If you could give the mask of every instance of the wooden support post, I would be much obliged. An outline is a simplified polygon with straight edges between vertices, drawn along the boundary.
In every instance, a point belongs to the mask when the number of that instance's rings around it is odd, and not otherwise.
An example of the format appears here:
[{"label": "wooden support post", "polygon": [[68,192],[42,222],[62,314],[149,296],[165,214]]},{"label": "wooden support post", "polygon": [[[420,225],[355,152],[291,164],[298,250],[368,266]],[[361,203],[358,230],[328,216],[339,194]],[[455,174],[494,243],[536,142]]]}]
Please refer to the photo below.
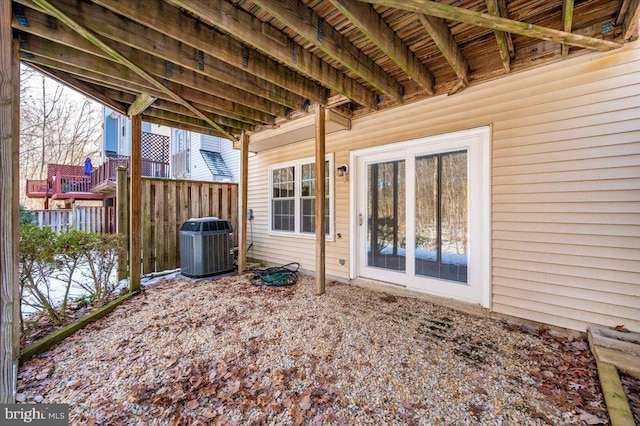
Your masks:
[{"label": "wooden support post", "polygon": [[316,293],[320,295],[325,293],[325,211],[326,207],[325,190],[325,175],[326,171],[325,158],[325,107],[316,103],[315,108],[315,213],[316,258]]},{"label": "wooden support post", "polygon": [[130,167],[130,189],[129,193],[130,197],[129,212],[130,227],[129,250],[129,273],[130,291],[135,292],[140,291],[141,287],[140,281],[141,275],[141,206],[142,191],[141,170],[141,148],[142,126],[142,119],[140,115],[131,116],[132,124],[132,137]]},{"label": "wooden support post", "polygon": [[15,403],[17,371],[19,348],[20,302],[18,266],[18,245],[19,241],[18,224],[18,181],[19,112],[19,48],[18,41],[13,39],[11,26],[12,8],[10,0],[0,0],[0,331],[0,404]]},{"label": "wooden support post", "polygon": [[129,224],[129,194],[128,190],[129,184],[128,180],[127,167],[121,166],[117,168],[116,185],[116,232],[120,234],[126,235],[127,243],[127,252],[125,256],[119,257],[118,262],[117,280],[119,281],[127,277],[127,266],[129,254],[128,246],[130,241]]},{"label": "wooden support post", "polygon": [[239,199],[240,202],[238,226],[239,245],[238,260],[238,274],[244,273],[247,263],[247,254],[248,250],[247,241],[247,220],[248,184],[248,156],[249,138],[247,134],[243,132],[240,139],[241,145],[241,160],[240,164],[241,168],[240,191],[241,193]]}]

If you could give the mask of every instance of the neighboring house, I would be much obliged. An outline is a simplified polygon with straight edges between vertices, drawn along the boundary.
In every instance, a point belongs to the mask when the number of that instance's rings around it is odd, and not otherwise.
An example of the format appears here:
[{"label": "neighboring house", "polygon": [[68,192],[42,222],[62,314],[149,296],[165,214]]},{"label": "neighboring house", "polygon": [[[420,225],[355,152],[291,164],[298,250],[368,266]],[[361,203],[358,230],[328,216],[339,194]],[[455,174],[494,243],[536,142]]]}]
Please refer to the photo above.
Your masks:
[{"label": "neighboring house", "polygon": [[218,137],[200,134],[184,130],[172,129],[171,166],[171,177],[176,178],[209,181],[228,181],[237,182],[239,178],[239,152],[233,148],[231,141]]},{"label": "neighboring house", "polygon": [[[483,307],[492,312],[582,331],[589,322],[613,326],[624,324],[629,329],[640,330],[640,214],[640,42],[608,53],[589,54],[473,86],[453,96],[437,96],[351,119],[351,128],[326,135],[329,222],[326,247],[326,276],[364,286],[375,285],[394,289],[401,288]],[[314,149],[312,117],[303,118],[312,127],[305,140],[276,147],[302,126],[295,121],[252,136],[249,147],[259,154],[249,158],[248,207],[254,211],[251,257],[273,265],[300,262],[304,270],[313,271],[317,265],[313,221]],[[346,179],[335,176],[343,163],[350,167]]]},{"label": "neighboring house", "polygon": [[[103,147],[102,158],[104,162],[107,158],[122,157],[130,157],[131,153],[131,120],[126,116],[114,111],[108,107],[103,106]],[[172,129],[166,126],[142,122],[142,132],[169,137],[170,137]]]}]

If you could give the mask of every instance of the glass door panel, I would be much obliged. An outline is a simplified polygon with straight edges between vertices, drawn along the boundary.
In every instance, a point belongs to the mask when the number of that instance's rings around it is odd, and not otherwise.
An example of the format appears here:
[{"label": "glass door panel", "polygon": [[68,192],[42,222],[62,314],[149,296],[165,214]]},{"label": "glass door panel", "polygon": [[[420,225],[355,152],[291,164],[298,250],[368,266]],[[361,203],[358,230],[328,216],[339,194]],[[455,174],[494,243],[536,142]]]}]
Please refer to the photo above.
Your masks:
[{"label": "glass door panel", "polygon": [[405,160],[399,160],[390,162],[367,164],[367,266],[405,272],[406,266],[406,227],[405,218],[406,214],[405,205]]},{"label": "glass door panel", "polygon": [[415,228],[416,232],[415,271],[417,275],[467,283],[468,257],[468,232],[467,179],[467,151],[460,151],[416,157],[416,181]]}]

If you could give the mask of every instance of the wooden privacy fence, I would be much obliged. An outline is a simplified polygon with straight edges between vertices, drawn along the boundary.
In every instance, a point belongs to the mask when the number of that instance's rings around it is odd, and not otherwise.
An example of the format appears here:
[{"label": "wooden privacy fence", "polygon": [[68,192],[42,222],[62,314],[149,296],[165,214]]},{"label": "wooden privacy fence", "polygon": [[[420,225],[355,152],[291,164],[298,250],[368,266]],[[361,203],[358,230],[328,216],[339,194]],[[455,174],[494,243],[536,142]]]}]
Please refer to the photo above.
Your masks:
[{"label": "wooden privacy fence", "polygon": [[115,228],[113,222],[113,207],[77,207],[75,206],[71,209],[47,210],[34,210],[34,220],[39,227],[48,227],[55,232],[61,232],[71,228],[89,232],[103,233],[114,232]]},{"label": "wooden privacy fence", "polygon": [[[213,216],[230,221],[233,229],[233,241],[237,246],[237,234],[238,212],[237,207],[238,185],[233,183],[205,182],[142,177],[142,184],[141,242],[142,254],[142,274],[175,269],[180,267],[179,232],[181,226],[187,219]],[[118,232],[129,234],[129,179],[126,174],[126,170],[119,169],[117,181],[117,212]],[[119,266],[119,276],[124,275],[124,263]]]}]

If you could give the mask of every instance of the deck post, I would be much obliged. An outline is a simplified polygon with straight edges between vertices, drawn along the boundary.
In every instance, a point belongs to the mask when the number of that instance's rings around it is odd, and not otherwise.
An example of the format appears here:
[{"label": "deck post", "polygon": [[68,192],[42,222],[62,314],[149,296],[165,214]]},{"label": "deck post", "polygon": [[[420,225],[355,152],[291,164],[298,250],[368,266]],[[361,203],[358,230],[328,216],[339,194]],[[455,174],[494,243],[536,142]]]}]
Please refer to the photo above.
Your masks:
[{"label": "deck post", "polygon": [[320,295],[325,293],[325,211],[326,207],[325,190],[325,175],[326,171],[325,158],[325,107],[319,103],[315,105],[315,178],[315,231],[316,245],[315,249],[316,253],[316,294]]},{"label": "deck post", "polygon": [[141,149],[142,127],[142,120],[141,115],[135,115],[131,117],[132,123],[132,138],[130,168],[130,189],[129,194],[130,198],[129,209],[130,233],[129,244],[129,277],[130,291],[135,292],[140,291],[141,287],[140,279],[141,275],[141,207],[142,192],[141,171]]},{"label": "deck post", "polygon": [[117,277],[118,281],[125,279],[127,276],[127,266],[129,253],[128,246],[130,240],[129,227],[129,207],[128,180],[127,167],[121,166],[117,168],[116,181],[116,233],[126,235],[127,243],[127,250],[126,255],[118,258],[118,268]]},{"label": "deck post", "polygon": [[241,136],[241,162],[240,160],[241,168],[240,191],[241,193],[239,198],[240,204],[238,225],[239,225],[238,235],[239,237],[238,267],[238,274],[244,273],[247,263],[247,254],[248,250],[247,241],[247,220],[248,184],[248,155],[249,137],[244,131]]},{"label": "deck post", "polygon": [[19,47],[18,40],[13,38],[11,29],[12,7],[10,0],[0,0],[0,331],[0,404],[15,403],[19,349],[20,315],[19,271],[18,261],[19,239],[18,223],[19,187],[18,183],[19,175]]}]

